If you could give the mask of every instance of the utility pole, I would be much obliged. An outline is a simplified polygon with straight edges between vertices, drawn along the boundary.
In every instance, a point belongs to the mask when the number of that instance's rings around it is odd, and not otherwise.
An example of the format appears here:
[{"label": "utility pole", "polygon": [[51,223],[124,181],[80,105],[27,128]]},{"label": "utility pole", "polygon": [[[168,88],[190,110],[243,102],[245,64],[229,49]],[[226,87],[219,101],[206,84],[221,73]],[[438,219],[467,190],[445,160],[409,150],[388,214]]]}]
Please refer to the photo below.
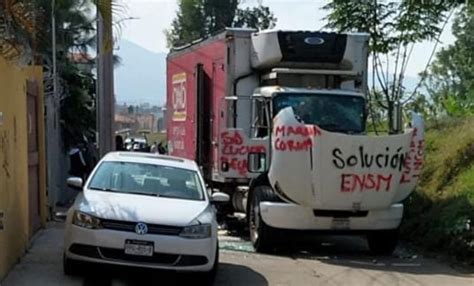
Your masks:
[{"label": "utility pole", "polygon": [[105,18],[98,9],[97,36],[97,106],[97,125],[99,152],[99,156],[101,157],[114,149],[114,134],[115,130],[114,126],[115,102],[114,88],[113,59],[113,44],[112,21],[112,16],[111,3],[104,5],[107,9],[106,13],[111,13]]},{"label": "utility pole", "polygon": [[53,75],[53,97],[56,98],[57,94],[57,80],[56,82],[57,74],[57,67],[56,46],[56,27],[55,8],[56,10],[55,0],[52,0],[52,4],[51,9],[52,9],[51,13],[51,17],[52,41],[52,55]]}]

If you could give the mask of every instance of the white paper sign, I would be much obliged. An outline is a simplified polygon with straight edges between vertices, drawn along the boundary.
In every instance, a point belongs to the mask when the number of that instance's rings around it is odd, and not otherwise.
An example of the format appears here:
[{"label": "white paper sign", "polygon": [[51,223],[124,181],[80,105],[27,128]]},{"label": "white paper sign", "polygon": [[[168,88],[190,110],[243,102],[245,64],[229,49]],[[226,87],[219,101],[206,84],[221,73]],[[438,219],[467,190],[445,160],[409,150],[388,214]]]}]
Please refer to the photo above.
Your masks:
[{"label": "white paper sign", "polygon": [[413,128],[403,134],[386,136],[373,136],[351,135],[329,132],[322,129],[315,125],[305,125],[297,121],[291,108],[285,108],[275,117],[272,141],[272,159],[269,172],[269,179],[276,192],[285,200],[309,207],[320,209],[364,209],[385,208],[405,198],[413,191],[421,171],[424,150],[423,121],[419,116],[413,115]]}]

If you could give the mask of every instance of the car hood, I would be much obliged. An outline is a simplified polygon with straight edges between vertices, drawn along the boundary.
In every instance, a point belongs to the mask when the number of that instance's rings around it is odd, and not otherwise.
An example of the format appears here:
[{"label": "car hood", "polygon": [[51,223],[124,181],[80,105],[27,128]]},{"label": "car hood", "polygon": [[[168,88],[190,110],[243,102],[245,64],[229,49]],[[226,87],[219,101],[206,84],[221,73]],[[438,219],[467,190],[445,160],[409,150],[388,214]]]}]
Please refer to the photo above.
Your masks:
[{"label": "car hood", "polygon": [[178,226],[186,226],[210,206],[208,201],[197,201],[177,199],[163,198],[142,195],[113,193],[109,192],[93,191],[88,190],[78,196],[75,202],[75,209],[92,215],[102,219],[137,222],[143,222],[151,224],[158,224]]}]

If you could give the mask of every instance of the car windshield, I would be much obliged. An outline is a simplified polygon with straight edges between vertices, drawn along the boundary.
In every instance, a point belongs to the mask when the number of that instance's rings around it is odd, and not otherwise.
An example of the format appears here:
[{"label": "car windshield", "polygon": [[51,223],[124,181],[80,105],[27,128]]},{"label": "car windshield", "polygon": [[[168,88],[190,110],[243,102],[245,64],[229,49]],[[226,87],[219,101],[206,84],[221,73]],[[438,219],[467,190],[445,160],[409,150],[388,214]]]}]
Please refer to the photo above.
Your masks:
[{"label": "car windshield", "polygon": [[328,131],[355,133],[359,133],[363,132],[365,128],[364,119],[364,112],[365,106],[363,98],[355,96],[334,95],[324,94],[312,94],[304,93],[300,94],[294,93],[280,93],[275,96],[273,103],[273,111],[275,115],[282,109],[288,107],[292,107],[294,112],[298,119],[302,121],[306,124],[315,124]]},{"label": "car windshield", "polygon": [[92,178],[88,188],[92,190],[126,193],[190,200],[204,200],[204,194],[202,185],[197,172],[190,170],[159,165],[127,162],[102,162]]}]

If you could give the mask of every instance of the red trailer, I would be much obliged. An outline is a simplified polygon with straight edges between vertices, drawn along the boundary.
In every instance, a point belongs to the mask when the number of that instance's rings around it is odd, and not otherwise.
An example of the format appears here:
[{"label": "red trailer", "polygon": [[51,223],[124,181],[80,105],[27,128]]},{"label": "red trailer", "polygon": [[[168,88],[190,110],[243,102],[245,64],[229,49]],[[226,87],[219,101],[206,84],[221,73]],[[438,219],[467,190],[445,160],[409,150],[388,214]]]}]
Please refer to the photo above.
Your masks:
[{"label": "red trailer", "polygon": [[[219,143],[223,136],[222,132],[239,125],[249,125],[250,115],[250,108],[249,101],[239,104],[225,99],[237,92],[244,92],[249,96],[252,92],[254,87],[258,85],[258,77],[251,69],[249,60],[250,46],[250,34],[254,30],[231,29],[207,40],[177,49],[170,53],[167,60],[167,120],[168,148],[171,155],[183,157],[197,161],[203,169],[203,173],[209,182],[220,183],[237,180],[248,182],[245,150],[229,150],[228,155],[223,157],[219,149]],[[238,171],[242,175],[232,176],[236,172],[226,172],[231,176],[221,175],[221,166]],[[238,132],[228,135],[230,140],[243,141]],[[254,82],[252,87],[238,82]],[[236,111],[240,107],[238,117]]]}]

